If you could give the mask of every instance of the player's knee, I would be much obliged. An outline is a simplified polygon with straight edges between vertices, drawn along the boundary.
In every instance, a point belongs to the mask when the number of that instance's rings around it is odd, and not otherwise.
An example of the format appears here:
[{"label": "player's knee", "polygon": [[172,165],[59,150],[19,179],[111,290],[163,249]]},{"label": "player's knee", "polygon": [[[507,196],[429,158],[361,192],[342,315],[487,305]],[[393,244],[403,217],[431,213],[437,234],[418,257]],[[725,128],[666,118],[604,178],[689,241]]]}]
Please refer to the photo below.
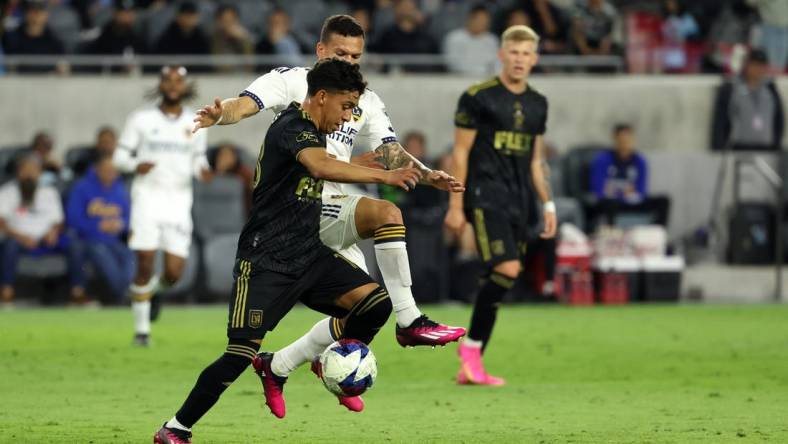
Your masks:
[{"label": "player's knee", "polygon": [[389,224],[403,224],[402,214],[399,208],[394,204],[388,201],[379,201],[376,212],[377,218],[377,225],[379,226]]},{"label": "player's knee", "polygon": [[498,264],[493,268],[493,272],[510,279],[516,279],[519,275],[521,271],[521,265],[520,261],[514,260],[512,261],[508,261]]},{"label": "player's knee", "polygon": [[381,287],[379,287],[354,305],[346,320],[343,337],[355,339],[359,340],[365,343],[370,343],[379,330],[385,325],[393,309],[392,303],[386,290]]}]

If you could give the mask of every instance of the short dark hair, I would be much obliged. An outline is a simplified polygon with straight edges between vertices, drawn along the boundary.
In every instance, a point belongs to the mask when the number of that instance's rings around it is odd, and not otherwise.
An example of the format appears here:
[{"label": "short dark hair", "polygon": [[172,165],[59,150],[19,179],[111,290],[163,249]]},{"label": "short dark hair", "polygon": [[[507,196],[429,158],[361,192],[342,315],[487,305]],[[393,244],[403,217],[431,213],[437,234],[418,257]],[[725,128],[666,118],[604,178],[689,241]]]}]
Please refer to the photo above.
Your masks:
[{"label": "short dark hair", "polygon": [[490,12],[488,8],[482,3],[475,3],[469,11],[468,14],[469,17],[481,12],[483,12],[489,14]]},{"label": "short dark hair", "polygon": [[346,37],[357,37],[359,36],[365,39],[365,34],[363,28],[356,19],[349,15],[334,15],[327,18],[323,24],[320,35],[320,41],[326,44],[333,34],[337,34]]},{"label": "short dark hair", "polygon": [[622,132],[627,131],[632,131],[633,129],[632,125],[628,123],[618,123],[614,125],[613,130],[613,135],[617,135]]},{"label": "short dark hair", "polygon": [[317,62],[307,75],[308,91],[308,96],[312,96],[321,90],[325,90],[329,92],[354,91],[363,94],[367,85],[362,76],[359,66],[350,63],[340,59],[329,58],[320,60]]}]

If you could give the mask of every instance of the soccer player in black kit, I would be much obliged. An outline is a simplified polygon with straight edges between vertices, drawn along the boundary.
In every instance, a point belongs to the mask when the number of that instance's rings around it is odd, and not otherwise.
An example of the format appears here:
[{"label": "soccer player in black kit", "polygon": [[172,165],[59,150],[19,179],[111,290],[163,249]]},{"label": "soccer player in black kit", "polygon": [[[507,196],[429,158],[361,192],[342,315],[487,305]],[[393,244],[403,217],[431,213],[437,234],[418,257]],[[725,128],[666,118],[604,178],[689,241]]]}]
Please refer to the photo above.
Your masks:
[{"label": "soccer player in black kit", "polygon": [[252,211],[239,239],[234,270],[233,297],[230,306],[227,333],[229,340],[225,352],[214,362],[204,369],[180,410],[154,435],[154,443],[165,444],[190,443],[191,428],[218,400],[223,391],[252,363],[263,384],[266,402],[277,416],[284,416],[283,378],[276,377],[270,369],[271,353],[257,353],[265,333],[272,330],[298,301],[327,315],[347,319],[344,328],[337,336],[369,343],[388,319],[392,306],[387,293],[362,270],[322,243],[319,237],[322,180],[353,183],[384,183],[410,190],[421,179],[421,173],[415,167],[387,171],[361,167],[332,159],[327,152],[325,136],[337,130],[343,122],[348,122],[366,86],[357,66],[338,59],[320,60],[307,75],[308,90],[303,106],[295,102],[277,116],[267,133],[258,158],[254,186]]},{"label": "soccer player in black kit", "polygon": [[557,223],[544,161],[543,135],[546,129],[547,100],[528,84],[528,75],[538,59],[537,49],[539,37],[532,29],[525,26],[512,26],[503,33],[499,53],[502,69],[497,77],[472,86],[460,98],[455,117],[455,139],[452,157],[456,180],[467,182],[464,194],[452,194],[445,222],[446,227],[459,236],[468,220],[476,233],[477,247],[486,268],[483,284],[478,292],[467,336],[458,349],[461,365],[456,381],[461,384],[503,385],[505,381],[487,373],[482,362],[482,354],[490,339],[498,307],[505,293],[511,288],[522,269],[521,261],[526,245],[530,180],[543,206],[544,226],[541,238],[554,237]]}]

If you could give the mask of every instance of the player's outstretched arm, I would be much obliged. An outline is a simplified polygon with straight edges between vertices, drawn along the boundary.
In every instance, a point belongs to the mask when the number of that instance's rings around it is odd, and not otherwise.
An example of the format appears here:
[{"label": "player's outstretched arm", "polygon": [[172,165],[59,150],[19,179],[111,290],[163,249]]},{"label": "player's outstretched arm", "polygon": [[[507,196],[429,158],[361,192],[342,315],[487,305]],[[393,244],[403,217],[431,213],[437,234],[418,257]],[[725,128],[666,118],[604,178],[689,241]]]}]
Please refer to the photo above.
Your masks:
[{"label": "player's outstretched arm", "polygon": [[206,128],[215,125],[227,125],[236,123],[243,119],[256,114],[260,109],[256,102],[248,96],[239,97],[222,100],[215,98],[214,104],[205,106],[197,111],[194,119],[195,125],[192,132],[195,133],[201,128]]},{"label": "player's outstretched arm", "polygon": [[403,167],[412,163],[422,173],[422,177],[419,183],[432,186],[445,191],[456,192],[460,192],[464,191],[464,186],[462,182],[445,172],[428,168],[421,162],[405,150],[399,142],[389,142],[381,145],[373,151],[377,154],[379,161],[389,169],[395,169]]},{"label": "player's outstretched arm", "polygon": [[399,187],[407,191],[413,189],[422,177],[422,173],[411,164],[405,167],[392,170],[382,170],[358,166],[332,158],[325,149],[317,148],[305,148],[298,153],[297,160],[305,166],[314,178],[344,183],[382,183]]},{"label": "player's outstretched arm", "polygon": [[[477,129],[462,128],[458,127],[455,130],[455,140],[452,155],[452,172],[455,178],[461,182],[465,182],[467,177],[469,156],[477,133]],[[460,236],[467,221],[464,213],[463,202],[463,195],[460,193],[450,194],[449,208],[443,224],[456,236]]]},{"label": "player's outstretched arm", "polygon": [[557,229],[557,222],[555,205],[552,201],[552,196],[551,187],[549,181],[549,167],[547,164],[544,152],[545,150],[543,136],[540,135],[536,137],[534,144],[534,151],[530,167],[534,188],[543,205],[544,221],[544,230],[539,236],[543,238],[551,238],[555,236]]}]

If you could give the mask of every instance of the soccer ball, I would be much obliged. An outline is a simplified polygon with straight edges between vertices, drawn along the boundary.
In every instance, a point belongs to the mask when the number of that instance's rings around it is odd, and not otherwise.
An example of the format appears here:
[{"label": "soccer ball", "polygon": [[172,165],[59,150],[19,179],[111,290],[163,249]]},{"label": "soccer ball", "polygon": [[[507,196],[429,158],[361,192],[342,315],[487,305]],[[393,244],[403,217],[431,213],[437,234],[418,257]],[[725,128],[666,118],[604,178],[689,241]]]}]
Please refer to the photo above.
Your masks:
[{"label": "soccer ball", "polygon": [[338,396],[358,396],[372,386],[377,375],[377,366],[375,357],[371,350],[363,342],[353,339],[341,339],[328,346],[320,356],[321,372],[320,376],[326,388],[332,393]]}]

